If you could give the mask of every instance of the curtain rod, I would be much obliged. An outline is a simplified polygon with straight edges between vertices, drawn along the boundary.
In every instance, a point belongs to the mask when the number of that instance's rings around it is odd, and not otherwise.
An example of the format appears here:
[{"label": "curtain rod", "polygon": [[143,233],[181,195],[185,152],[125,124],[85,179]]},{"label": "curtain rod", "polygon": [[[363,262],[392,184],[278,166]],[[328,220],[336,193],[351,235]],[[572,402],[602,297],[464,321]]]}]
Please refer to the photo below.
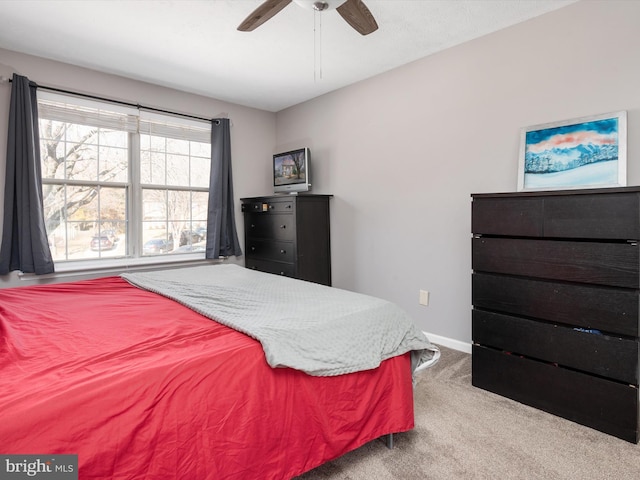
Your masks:
[{"label": "curtain rod", "polygon": [[[164,113],[189,118],[204,121],[218,121],[215,119],[211,119],[172,111],[123,101],[111,99],[95,95],[76,92],[55,87],[45,86],[32,81],[29,81],[38,88],[55,92],[78,96],[95,100],[104,101],[120,105],[132,107],[160,113]],[[12,84],[12,78],[7,78],[8,82]],[[1,79],[5,80],[6,76]]]}]

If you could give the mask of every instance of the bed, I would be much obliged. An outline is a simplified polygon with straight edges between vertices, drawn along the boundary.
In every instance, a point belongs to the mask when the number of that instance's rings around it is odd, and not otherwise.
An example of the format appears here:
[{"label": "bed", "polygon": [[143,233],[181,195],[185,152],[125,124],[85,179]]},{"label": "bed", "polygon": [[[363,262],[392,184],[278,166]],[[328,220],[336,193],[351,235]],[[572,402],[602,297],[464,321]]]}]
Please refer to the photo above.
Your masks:
[{"label": "bed", "polygon": [[[414,428],[412,372],[436,362],[438,350],[420,333],[409,327],[399,354],[382,353],[378,366],[358,369],[331,359],[315,358],[302,362],[312,366],[309,372],[287,365],[291,351],[270,344],[263,333],[254,333],[234,323],[228,291],[219,292],[220,286],[250,278],[240,297],[250,305],[238,317],[259,319],[264,297],[277,297],[266,303],[278,304],[289,290],[297,297],[293,307],[283,310],[288,324],[305,323],[291,316],[304,302],[296,288],[339,290],[256,272],[233,265],[215,265],[56,284],[0,289],[0,452],[4,454],[78,454],[80,479],[290,479],[377,438]],[[206,285],[196,294],[174,286],[191,282]],[[221,314],[210,311],[209,299],[222,298]],[[189,295],[200,298],[196,305],[187,306]],[[205,276],[219,278],[218,283],[200,282]],[[322,315],[323,301],[315,308],[305,309]],[[264,296],[251,297],[256,287]],[[318,330],[312,313],[311,330]],[[163,283],[170,293],[157,291]],[[270,320],[266,322],[273,331],[276,320]],[[264,319],[273,316],[266,308]],[[382,337],[394,336],[383,330]],[[359,356],[356,365],[365,365]]]}]

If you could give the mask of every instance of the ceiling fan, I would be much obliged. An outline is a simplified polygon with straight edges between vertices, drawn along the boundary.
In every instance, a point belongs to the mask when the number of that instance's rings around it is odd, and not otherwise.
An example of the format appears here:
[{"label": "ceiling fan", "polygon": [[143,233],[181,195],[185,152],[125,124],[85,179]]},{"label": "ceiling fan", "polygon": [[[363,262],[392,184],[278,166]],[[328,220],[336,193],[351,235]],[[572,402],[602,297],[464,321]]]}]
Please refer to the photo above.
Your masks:
[{"label": "ceiling fan", "polygon": [[[373,16],[369,10],[361,0],[327,0],[323,1],[305,0],[293,0],[298,5],[320,11],[335,9],[349,25],[362,35],[368,35],[379,28]],[[260,26],[290,4],[292,0],[270,0],[266,0],[247,17],[237,28],[240,31],[251,31]]]}]

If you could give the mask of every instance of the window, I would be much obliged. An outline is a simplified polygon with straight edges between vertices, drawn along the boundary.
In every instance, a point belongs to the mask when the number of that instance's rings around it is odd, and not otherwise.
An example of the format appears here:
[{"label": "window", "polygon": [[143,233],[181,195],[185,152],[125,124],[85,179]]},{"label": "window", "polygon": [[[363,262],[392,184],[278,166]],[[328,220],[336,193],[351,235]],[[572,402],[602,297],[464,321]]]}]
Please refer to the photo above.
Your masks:
[{"label": "window", "polygon": [[126,259],[180,253],[204,252],[205,247],[210,163],[210,123],[176,116],[147,112],[135,108],[39,91],[38,96],[43,192],[46,228],[54,262],[91,261],[118,258]]}]

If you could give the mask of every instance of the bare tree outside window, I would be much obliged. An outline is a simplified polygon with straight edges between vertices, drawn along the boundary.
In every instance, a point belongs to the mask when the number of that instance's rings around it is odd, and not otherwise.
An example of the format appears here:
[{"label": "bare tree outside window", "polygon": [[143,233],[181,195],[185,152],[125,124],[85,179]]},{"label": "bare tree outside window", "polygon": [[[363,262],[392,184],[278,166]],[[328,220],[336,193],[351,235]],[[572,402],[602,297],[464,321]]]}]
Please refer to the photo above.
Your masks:
[{"label": "bare tree outside window", "polygon": [[115,256],[115,242],[100,245],[97,249],[91,247],[90,237],[103,235],[105,231],[118,238],[126,233],[126,195],[124,186],[117,188],[105,188],[112,183],[126,184],[128,172],[128,133],[50,120],[40,119],[41,152],[45,222],[54,260],[64,260],[107,255]]}]

